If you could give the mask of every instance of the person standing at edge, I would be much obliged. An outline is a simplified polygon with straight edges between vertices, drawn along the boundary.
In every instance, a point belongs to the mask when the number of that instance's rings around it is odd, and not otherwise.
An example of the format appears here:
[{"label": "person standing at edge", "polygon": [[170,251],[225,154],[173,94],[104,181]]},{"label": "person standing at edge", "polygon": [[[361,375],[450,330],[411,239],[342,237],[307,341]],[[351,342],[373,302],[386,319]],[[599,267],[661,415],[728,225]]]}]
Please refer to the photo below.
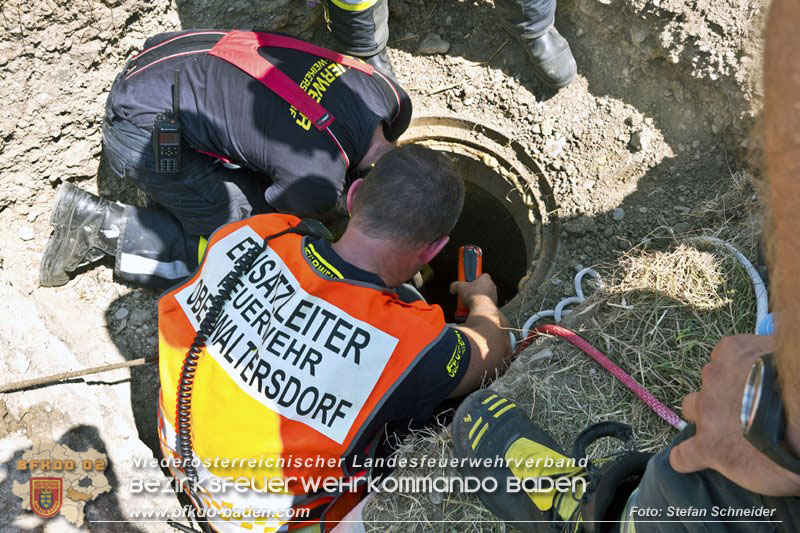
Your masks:
[{"label": "person standing at edge", "polygon": [[[570,84],[576,77],[577,67],[569,45],[554,26],[556,5],[556,0],[495,0],[496,7],[505,27],[521,44],[529,56],[534,73],[540,80],[553,89],[560,89]],[[339,49],[345,53],[360,57],[394,79],[395,75],[386,47],[389,35],[388,21],[389,15],[388,0],[325,0],[326,13],[331,31]]]}]

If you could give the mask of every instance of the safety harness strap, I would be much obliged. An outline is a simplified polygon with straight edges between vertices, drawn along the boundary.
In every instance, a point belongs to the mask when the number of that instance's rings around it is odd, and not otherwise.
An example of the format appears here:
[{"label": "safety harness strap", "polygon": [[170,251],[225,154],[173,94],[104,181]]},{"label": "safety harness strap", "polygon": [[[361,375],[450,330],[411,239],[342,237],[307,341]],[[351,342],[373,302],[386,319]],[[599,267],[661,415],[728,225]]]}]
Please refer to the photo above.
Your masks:
[{"label": "safety harness strap", "polygon": [[[272,63],[258,54],[259,47],[274,47],[290,49],[308,53],[343,65],[371,76],[375,71],[374,67],[357,59],[289,36],[248,31],[199,30],[169,37],[147,48],[129,60],[123,75],[127,80],[152,66],[174,58],[201,53],[207,53],[226,61],[255,78],[311,121],[319,131],[325,133],[339,152],[346,169],[350,166],[349,157],[330,128],[335,118],[324,107],[305,92],[292,80]],[[191,147],[196,151],[210,156],[227,165],[233,165],[232,161],[224,156]]]},{"label": "safety harness strap", "polygon": [[269,61],[257,53],[258,48],[268,46],[297,50],[319,56],[371,75],[375,68],[358,60],[306,42],[286,36],[244,31],[231,31],[211,48],[209,54],[229,62],[262,83],[295,108],[312,122],[319,131],[323,131],[335,121],[334,117],[320,104],[299,87],[296,83]]},{"label": "safety harness strap", "polygon": [[[278,34],[258,33],[258,35],[264,44],[259,46],[268,46],[291,49],[301,51],[327,59],[362,72],[371,76],[375,70],[373,66],[357,58],[333,51],[296,38]],[[249,33],[247,32],[234,32],[237,33]]]}]

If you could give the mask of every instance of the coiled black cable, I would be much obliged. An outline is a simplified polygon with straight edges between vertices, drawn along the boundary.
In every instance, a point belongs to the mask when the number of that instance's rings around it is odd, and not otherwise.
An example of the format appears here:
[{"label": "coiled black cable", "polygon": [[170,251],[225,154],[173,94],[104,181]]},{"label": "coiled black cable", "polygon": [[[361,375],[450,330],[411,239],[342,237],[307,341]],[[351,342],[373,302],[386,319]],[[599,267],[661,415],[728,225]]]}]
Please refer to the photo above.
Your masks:
[{"label": "coiled black cable", "polygon": [[220,291],[212,300],[209,308],[198,329],[191,345],[184,358],[178,385],[176,412],[176,446],[181,458],[181,465],[185,474],[190,480],[192,491],[198,480],[197,470],[194,462],[191,431],[191,401],[195,376],[199,360],[209,336],[214,329],[226,303],[230,298],[237,284],[252,267],[257,259],[266,249],[270,240],[291,233],[332,240],[332,236],[322,224],[312,219],[304,219],[296,226],[266,237],[261,245],[250,249],[237,260],[233,269],[228,273],[220,284]]},{"label": "coiled black cable", "polygon": [[191,400],[195,376],[199,359],[209,336],[213,330],[224,307],[231,295],[237,283],[251,268],[266,246],[266,241],[264,246],[253,248],[240,257],[232,271],[227,274],[220,285],[220,291],[213,299],[205,317],[202,321],[191,346],[185,355],[178,386],[176,417],[177,430],[177,447],[180,454],[184,471],[187,477],[194,482],[198,481],[197,471],[193,459],[191,428]]}]

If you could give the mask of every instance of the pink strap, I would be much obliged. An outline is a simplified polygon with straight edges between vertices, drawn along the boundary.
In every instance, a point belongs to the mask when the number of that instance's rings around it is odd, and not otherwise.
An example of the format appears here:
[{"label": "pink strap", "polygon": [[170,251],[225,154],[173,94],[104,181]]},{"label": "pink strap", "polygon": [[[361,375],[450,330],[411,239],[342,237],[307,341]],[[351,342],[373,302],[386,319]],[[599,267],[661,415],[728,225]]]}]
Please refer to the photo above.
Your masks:
[{"label": "pink strap", "polygon": [[674,427],[681,429],[685,426],[685,422],[673,411],[665,405],[605,355],[575,333],[558,325],[544,325],[534,328],[536,332],[560,336],[583,351],[597,362],[637,396],[661,418]]},{"label": "pink strap", "polygon": [[260,42],[259,46],[268,46],[291,49],[301,51],[333,61],[371,76],[375,70],[373,66],[353,57],[324,48],[305,41],[287,36],[267,33],[249,32],[255,34]]},{"label": "pink strap", "polygon": [[210,50],[209,54],[229,62],[258,80],[295,108],[312,122],[319,131],[326,129],[334,122],[334,117],[322,105],[318,103],[277,67],[257,53],[258,47],[271,46],[298,50],[331,60],[372,75],[373,67],[360,61],[291,37],[256,32],[238,31],[231,31]]},{"label": "pink strap", "polygon": [[224,156],[210,152],[205,151],[197,149],[193,149],[199,153],[209,156],[222,162],[222,163],[235,164],[230,159]]},{"label": "pink strap", "polygon": [[641,385],[600,351],[574,332],[561,326],[553,324],[539,326],[533,329],[532,333],[517,346],[515,353],[519,353],[530,345],[534,338],[540,334],[548,334],[561,337],[571,344],[579,348],[592,358],[643,401],[654,412],[665,421],[681,431],[687,424],[675,412],[661,402],[648,390]]},{"label": "pink strap", "polygon": [[132,57],[131,60],[134,60],[149,52],[180,39],[192,36],[203,35],[224,35],[228,32],[220,31],[197,31],[195,32],[189,32],[175,36],[176,37],[171,38],[143,50],[139,53]]}]

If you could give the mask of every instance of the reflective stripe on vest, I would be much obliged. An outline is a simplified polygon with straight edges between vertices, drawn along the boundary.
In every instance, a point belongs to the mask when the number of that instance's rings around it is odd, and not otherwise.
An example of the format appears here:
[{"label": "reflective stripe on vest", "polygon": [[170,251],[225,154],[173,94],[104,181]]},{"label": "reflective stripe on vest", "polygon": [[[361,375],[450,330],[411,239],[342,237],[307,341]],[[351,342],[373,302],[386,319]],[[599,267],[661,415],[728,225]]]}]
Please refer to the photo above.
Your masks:
[{"label": "reflective stripe on vest", "polygon": [[191,490],[192,485],[182,469],[178,468],[181,459],[178,451],[174,448],[176,440],[175,430],[166,420],[163,414],[163,405],[159,400],[158,415],[158,430],[159,442],[163,457],[167,459],[167,467],[177,483],[177,488],[185,493],[195,507],[200,511],[199,515],[209,522],[213,530],[222,533],[242,533],[254,530],[255,525],[259,531],[274,531],[300,528],[309,523],[317,523],[336,495],[322,492],[310,498],[298,497],[291,494],[273,493],[265,491],[240,491],[231,485],[232,479],[228,476],[217,476],[211,473],[200,460],[196,462],[199,482],[195,490]]},{"label": "reflective stripe on vest", "polygon": [[202,261],[208,242],[205,236],[200,236],[198,244],[198,263],[199,265]]},{"label": "reflective stripe on vest", "polygon": [[[421,302],[402,303],[391,290],[366,284],[327,278],[316,271],[304,253],[302,236],[289,234],[273,239],[227,302],[199,361],[192,399],[192,433],[194,453],[200,461],[208,461],[207,474],[219,477],[248,477],[256,491],[262,490],[272,477],[283,480],[288,494],[295,496],[312,493],[309,481],[353,477],[344,459],[358,455],[379,427],[370,425],[388,396],[447,329],[441,309]],[[162,413],[166,424],[174,435],[177,387],[184,356],[221,282],[239,257],[266,237],[298,224],[299,218],[269,213],[221,227],[209,241],[202,265],[191,279],[159,299],[159,345]]]}]

